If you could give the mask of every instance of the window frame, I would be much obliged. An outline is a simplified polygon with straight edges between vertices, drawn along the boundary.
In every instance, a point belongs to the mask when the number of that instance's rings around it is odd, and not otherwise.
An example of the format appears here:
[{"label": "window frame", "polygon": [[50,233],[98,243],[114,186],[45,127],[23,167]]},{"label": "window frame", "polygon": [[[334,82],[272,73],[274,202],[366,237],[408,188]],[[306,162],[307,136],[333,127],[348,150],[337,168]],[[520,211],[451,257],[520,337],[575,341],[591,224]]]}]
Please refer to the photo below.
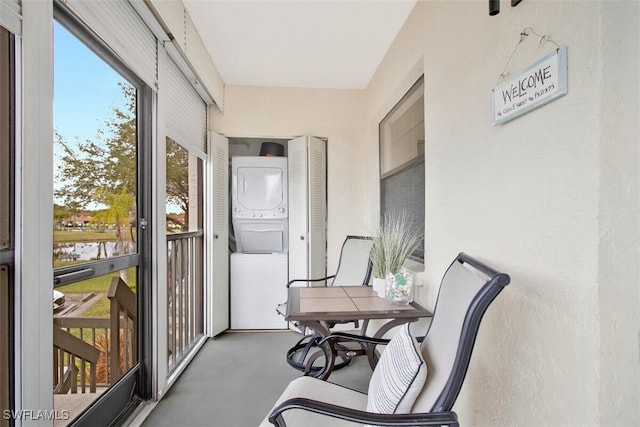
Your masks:
[{"label": "window frame", "polygon": [[[15,156],[16,134],[15,130],[16,120],[16,53],[15,35],[3,27],[0,27],[1,35],[0,57],[9,61],[2,61],[0,73],[0,100],[1,105],[0,130],[0,179],[2,188],[0,192],[0,218],[2,222],[0,234],[0,298],[0,328],[0,345],[5,348],[11,349],[15,348],[15,307],[14,303],[15,287],[15,218]],[[11,351],[3,351],[0,361],[0,388],[0,406],[3,410],[15,408],[15,354]],[[1,426],[11,426],[11,421],[3,418],[0,422]]]},{"label": "window frame", "polygon": [[[153,350],[152,335],[152,295],[151,278],[153,265],[151,265],[152,243],[151,230],[153,229],[151,212],[152,204],[152,144],[155,114],[154,109],[155,96],[152,88],[123,62],[116,52],[112,49],[63,3],[55,1],[53,18],[137,89],[137,108],[137,212],[138,236],[136,253],[112,258],[91,264],[91,268],[87,269],[87,264],[65,267],[54,270],[54,281],[57,287],[66,282],[60,276],[72,278],[75,274],[85,279],[121,270],[133,266],[137,267],[137,301],[138,323],[137,327],[138,351],[137,363],[126,374],[99,397],[100,405],[93,404],[74,421],[79,423],[94,424],[110,419],[116,424],[130,415],[140,402],[151,398],[153,385],[152,372]],[[135,395],[129,399],[126,395],[131,384],[135,384]]]},{"label": "window frame", "polygon": [[[422,203],[423,220],[426,216],[426,198],[425,194],[426,184],[426,170],[425,139],[417,140],[417,152],[413,157],[393,166],[388,170],[384,170],[385,160],[385,152],[392,149],[395,140],[384,140],[387,133],[384,128],[398,120],[394,115],[400,110],[409,108],[421,100],[424,108],[425,91],[424,74],[421,74],[381,120],[378,125],[379,173],[379,203],[380,219],[384,218],[385,214],[388,210],[385,205],[385,195],[384,187],[385,181],[395,178],[403,179],[411,178],[412,169],[417,166],[422,165],[422,182],[421,193],[416,196]],[[408,264],[413,264],[418,268],[424,268],[425,261],[424,257],[425,249],[425,222],[424,220],[416,226],[422,231],[423,237],[421,242],[408,258]],[[424,115],[421,122],[424,128]],[[422,135],[426,134],[423,127]]]}]

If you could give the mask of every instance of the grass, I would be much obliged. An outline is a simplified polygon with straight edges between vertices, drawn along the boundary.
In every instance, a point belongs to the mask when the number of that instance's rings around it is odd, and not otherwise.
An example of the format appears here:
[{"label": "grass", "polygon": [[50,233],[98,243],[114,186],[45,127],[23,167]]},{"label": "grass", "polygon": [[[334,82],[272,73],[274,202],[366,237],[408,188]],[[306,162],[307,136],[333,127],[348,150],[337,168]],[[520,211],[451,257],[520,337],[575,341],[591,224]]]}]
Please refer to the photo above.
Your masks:
[{"label": "grass", "polygon": [[83,313],[83,317],[94,318],[105,318],[109,317],[110,311],[110,303],[109,299],[105,297],[94,304],[87,310]]},{"label": "grass", "polygon": [[[114,230],[99,232],[94,230],[72,231],[54,230],[53,234],[54,238],[54,243],[67,243],[90,242],[94,243],[106,241],[116,241],[117,238]],[[61,292],[70,294],[98,292],[106,292],[110,286],[111,280],[114,274],[110,274],[96,277],[72,284],[58,288]],[[53,269],[86,263],[86,261],[53,259]],[[127,282],[131,289],[135,291],[136,275],[136,270],[134,266],[127,270]]]},{"label": "grass", "polygon": [[106,292],[111,282],[112,275],[103,275],[105,276],[100,276],[78,282],[58,288],[57,289],[66,294],[90,293],[93,292]]},{"label": "grass", "polygon": [[[89,294],[94,293],[104,295],[82,313],[80,317],[91,318],[110,318],[110,301],[106,296],[114,276],[120,277],[120,272],[114,272],[108,274],[83,280],[79,282],[56,288],[67,295],[78,294]],[[94,231],[66,231],[54,230],[54,243],[66,243],[116,241],[115,231],[98,232]],[[94,346],[93,329],[74,329],[71,334]],[[126,270],[125,281],[132,290],[136,293],[137,273],[136,267],[131,267]],[[54,259],[53,264],[54,269],[73,265],[86,264],[86,261],[77,261]],[[98,382],[105,382],[104,366],[106,354],[102,348],[103,353],[99,361],[98,368],[101,373],[98,378]],[[104,330],[99,329],[97,332],[95,345],[104,345],[107,339]],[[81,368],[78,361],[78,368]]]},{"label": "grass", "polygon": [[[57,289],[66,294],[79,294],[102,293],[106,296],[94,304],[83,313],[82,317],[109,317],[110,308],[109,307],[109,301],[106,295],[113,277],[119,275],[118,271],[105,275],[99,276],[57,288]],[[136,292],[136,267],[130,267],[127,271],[127,275],[126,282],[132,291]]]},{"label": "grass", "polygon": [[53,239],[54,243],[86,242],[93,242],[114,241],[118,240],[115,233],[115,230],[100,232],[93,230],[73,231],[53,230]]}]

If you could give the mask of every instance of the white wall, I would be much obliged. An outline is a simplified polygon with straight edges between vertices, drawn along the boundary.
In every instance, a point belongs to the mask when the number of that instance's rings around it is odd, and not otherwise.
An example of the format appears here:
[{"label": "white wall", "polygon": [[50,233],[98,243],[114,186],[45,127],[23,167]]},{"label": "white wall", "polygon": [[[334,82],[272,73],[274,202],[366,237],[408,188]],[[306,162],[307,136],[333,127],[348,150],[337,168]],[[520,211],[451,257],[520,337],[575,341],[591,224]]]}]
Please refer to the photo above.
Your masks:
[{"label": "white wall", "polygon": [[[426,269],[416,298],[425,305],[433,306],[442,272],[458,251],[465,251],[512,275],[512,282],[485,315],[465,384],[455,407],[463,424],[480,426],[595,425],[640,425],[639,264],[640,231],[638,122],[639,102],[639,3],[630,1],[555,2],[528,0],[513,9],[503,0],[501,14],[490,18],[486,1],[419,1],[365,92],[227,86],[225,94],[225,114],[210,108],[210,128],[231,137],[291,137],[304,134],[329,138],[329,269],[333,268],[344,234],[365,232],[378,210],[378,122],[423,71],[425,75],[426,181]],[[568,95],[501,126],[492,126],[491,91],[526,26],[568,47]],[[515,53],[508,69],[514,75],[553,50],[554,46],[530,36]]]},{"label": "white wall", "polygon": [[366,178],[363,173],[365,154],[365,143],[363,115],[363,90],[334,90],[225,86],[225,111],[223,115],[217,108],[210,108],[209,129],[229,137],[256,137],[289,139],[302,134],[327,138],[328,192],[328,272],[335,271],[342,242],[347,234],[362,234],[368,232],[363,219],[367,217],[366,202]]},{"label": "white wall", "polygon": [[638,137],[639,133],[640,93],[639,39],[640,6],[636,3],[605,2],[602,6],[602,31],[601,48],[602,84],[600,88],[601,103],[599,113],[600,136],[599,159],[600,178],[599,227],[600,242],[598,267],[600,328],[600,417],[602,424],[620,425],[639,424],[638,406],[640,381],[638,346],[638,326],[640,322],[638,311],[639,243],[640,178]]},{"label": "white wall", "polygon": [[[483,426],[586,425],[639,425],[638,268],[638,76],[638,2],[552,2],[528,0],[513,9],[503,0],[501,14],[490,18],[486,1],[419,1],[366,90],[369,153],[377,153],[377,120],[396,93],[398,85],[422,62],[425,76],[426,178],[426,285],[417,296],[426,305],[433,304],[441,275],[456,253],[463,250],[512,275],[512,282],[485,315],[465,385],[455,407],[462,424]],[[568,47],[569,95],[502,126],[492,126],[491,92],[524,27],[530,27]],[[554,49],[532,36],[521,45],[508,68],[514,75]],[[372,155],[367,172],[371,193],[377,179],[377,156]],[[375,208],[376,197],[367,201]]]}]

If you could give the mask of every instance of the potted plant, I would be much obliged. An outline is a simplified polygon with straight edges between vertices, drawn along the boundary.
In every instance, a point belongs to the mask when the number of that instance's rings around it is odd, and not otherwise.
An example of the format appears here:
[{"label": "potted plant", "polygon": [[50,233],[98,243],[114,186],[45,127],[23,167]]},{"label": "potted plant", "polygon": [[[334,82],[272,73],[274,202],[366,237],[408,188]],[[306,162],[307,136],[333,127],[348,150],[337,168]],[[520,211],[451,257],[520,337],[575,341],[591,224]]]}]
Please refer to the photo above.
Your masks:
[{"label": "potted plant", "polygon": [[[380,296],[385,296],[393,303],[406,304],[412,302],[412,285],[413,279],[412,274],[405,269],[404,265],[407,259],[423,238],[412,225],[410,218],[406,213],[401,213],[388,213],[383,217],[377,230],[373,235],[373,246],[370,255],[373,267],[374,285]],[[381,295],[380,284],[380,278],[385,281],[384,293]]]}]

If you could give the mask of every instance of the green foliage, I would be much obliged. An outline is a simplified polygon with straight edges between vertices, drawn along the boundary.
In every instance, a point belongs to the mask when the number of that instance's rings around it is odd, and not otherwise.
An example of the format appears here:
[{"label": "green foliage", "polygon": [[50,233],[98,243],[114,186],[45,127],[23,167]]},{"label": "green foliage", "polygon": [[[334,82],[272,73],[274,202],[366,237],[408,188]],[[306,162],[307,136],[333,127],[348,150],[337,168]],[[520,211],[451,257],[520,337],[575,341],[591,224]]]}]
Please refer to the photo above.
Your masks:
[{"label": "green foliage", "polygon": [[70,216],[70,214],[69,210],[66,206],[62,206],[55,204],[54,205],[54,220],[56,221],[60,221]]},{"label": "green foliage", "polygon": [[[56,174],[56,181],[62,184],[55,191],[56,197],[64,202],[64,206],[57,206],[55,212],[56,219],[61,220],[86,208],[92,203],[108,206],[104,211],[93,217],[105,223],[115,223],[124,226],[128,218],[126,215],[134,210],[137,187],[137,149],[136,88],[121,80],[119,83],[124,101],[124,108],[113,107],[111,116],[98,131],[95,139],[71,143],[55,131],[54,143],[63,148]],[[167,200],[180,206],[187,219],[189,209],[188,188],[188,171],[189,157],[188,152],[173,141],[167,140],[167,181],[166,186]],[[175,217],[168,220],[184,227]]]},{"label": "green foliage", "polygon": [[63,152],[57,173],[59,182],[64,183],[56,192],[56,196],[64,200],[67,206],[74,204],[82,208],[92,202],[108,205],[108,198],[112,195],[124,193],[136,194],[137,148],[135,88],[123,82],[119,82],[127,105],[123,110],[114,106],[112,117],[104,124],[107,132],[103,129],[98,130],[95,141],[89,140],[70,145],[61,134],[55,133],[55,142],[62,147]]},{"label": "green foliage", "polygon": [[[98,189],[97,192],[104,192],[104,195],[100,197],[108,207],[107,209],[97,212],[93,217],[94,221],[106,223],[116,224],[118,230],[125,225],[129,222],[130,212],[134,205],[134,199],[132,194],[127,192],[123,189],[119,194],[110,193],[108,190],[102,189]],[[118,231],[115,233],[118,237]]]},{"label": "green foliage", "polygon": [[404,212],[399,214],[395,213],[385,215],[381,222],[379,227],[373,234],[373,245],[370,256],[373,266],[374,277],[385,278],[388,273],[397,273],[404,265],[408,257],[418,245],[421,241],[422,235],[412,226],[411,218]]},{"label": "green foliage", "polygon": [[[188,218],[189,212],[189,155],[187,150],[171,139],[167,138],[166,147],[166,193],[167,201],[178,205],[184,214],[184,219]],[[171,222],[185,229],[186,224],[173,215],[167,215],[167,222]]]}]

